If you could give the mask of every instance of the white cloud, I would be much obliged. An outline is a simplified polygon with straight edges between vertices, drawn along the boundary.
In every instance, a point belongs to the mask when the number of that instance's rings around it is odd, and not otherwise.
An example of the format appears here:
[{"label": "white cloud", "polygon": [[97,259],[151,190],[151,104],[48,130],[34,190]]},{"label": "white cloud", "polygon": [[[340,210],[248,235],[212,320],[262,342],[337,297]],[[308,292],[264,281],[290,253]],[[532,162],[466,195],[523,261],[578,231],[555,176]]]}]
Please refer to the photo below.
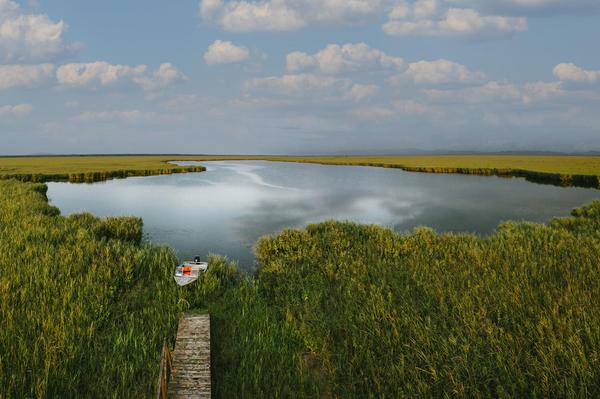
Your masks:
[{"label": "white cloud", "polygon": [[163,89],[175,82],[185,79],[185,75],[177,70],[171,63],[162,63],[157,71],[148,72],[148,67],[145,65],[131,66],[125,65],[115,65],[102,61],[98,61],[91,63],[76,63],[63,65],[58,68],[56,74],[58,83],[65,86],[77,86],[81,87],[98,85],[105,86],[110,86],[125,81],[130,81],[140,86],[145,90],[152,91]]},{"label": "white cloud", "polygon": [[354,24],[376,18],[387,12],[389,21],[383,27],[384,31],[391,35],[466,36],[493,37],[509,35],[527,30],[527,20],[524,16],[544,13],[567,14],[600,11],[600,2],[596,0],[200,0],[199,14],[205,22],[216,24],[228,31],[242,32],[253,31],[289,31],[298,30],[314,24]]},{"label": "white cloud", "polygon": [[564,81],[594,83],[600,80],[600,70],[586,70],[572,63],[560,63],[553,69],[553,73],[556,78],[562,81]]},{"label": "white cloud", "polygon": [[267,3],[252,3],[243,2],[229,3],[224,12],[221,23],[224,29],[230,31],[286,31],[301,29],[306,23],[296,11],[279,2]]},{"label": "white cloud", "polygon": [[439,11],[439,5],[437,0],[418,0],[411,4],[405,1],[401,0],[397,2],[388,15],[390,19],[398,20],[401,19],[423,19],[432,17]]},{"label": "white cloud", "polygon": [[148,75],[144,76],[134,76],[133,81],[142,87],[145,91],[155,91],[164,89],[177,82],[187,79],[187,77],[170,63],[162,63],[159,68]]},{"label": "white cloud", "polygon": [[312,55],[300,52],[293,52],[287,55],[287,71],[293,73],[301,72],[311,69],[316,69],[323,73],[332,74],[337,74],[344,71],[356,71],[378,69],[388,69],[397,70],[403,68],[404,62],[402,58],[389,56],[377,49],[373,49],[364,43],[359,43],[353,44],[349,43],[344,45],[330,44],[324,49]]},{"label": "white cloud", "polygon": [[9,0],[0,0],[0,15],[1,15],[14,12],[18,10],[19,9],[19,5],[13,1]]},{"label": "white cloud", "polygon": [[536,82],[519,85],[510,83],[503,83],[492,81],[482,85],[470,88],[442,90],[430,89],[423,91],[431,100],[446,102],[478,103],[487,102],[516,102],[528,105],[540,101],[558,97],[564,95],[565,93],[560,82]]},{"label": "white cloud", "polygon": [[0,116],[9,116],[22,117],[28,114],[33,110],[33,106],[30,104],[20,104],[16,105],[10,105],[0,106]]},{"label": "white cloud", "polygon": [[305,25],[305,21],[296,12],[281,1],[265,2],[258,3],[256,2],[238,1],[225,3],[219,0],[204,0],[200,2],[200,15],[205,22],[214,22],[221,26],[224,30],[237,32],[244,31],[284,31],[300,29]]},{"label": "white cloud", "polygon": [[469,8],[450,8],[446,10],[442,10],[437,0],[418,0],[411,4],[401,0],[388,14],[389,21],[383,25],[383,30],[386,34],[400,36],[456,36],[471,37],[475,36],[480,38],[510,35],[527,30],[528,25],[526,18],[495,15],[482,15],[477,10]]},{"label": "white cloud", "polygon": [[63,65],[59,67],[56,74],[59,84],[74,86],[84,86],[99,83],[104,86],[114,84],[120,80],[137,76],[141,76],[145,74],[147,69],[147,65],[141,65],[134,67],[123,65],[115,65],[102,61],[90,63],[75,63]]},{"label": "white cloud", "polygon": [[220,12],[223,7],[223,4],[221,0],[201,0],[199,8],[199,15],[204,19],[209,20],[213,18],[218,12]]},{"label": "white cloud", "polygon": [[51,64],[27,65],[0,65],[0,90],[15,87],[28,86],[32,86],[50,77],[54,71],[54,66]]},{"label": "white cloud", "polygon": [[239,63],[248,59],[250,53],[248,49],[244,47],[234,45],[231,41],[227,41],[215,40],[208,48],[204,55],[205,62],[209,65],[217,65],[235,63]]},{"label": "white cloud", "polygon": [[317,65],[317,61],[315,56],[303,52],[297,51],[288,54],[286,58],[286,67],[288,72],[295,73],[315,68]]},{"label": "white cloud", "polygon": [[213,0],[202,0],[200,4],[199,13],[204,21],[216,23],[226,30],[239,32],[246,31],[288,31],[297,30],[314,23],[349,23],[381,11],[387,2],[386,0],[262,0],[258,1],[242,0],[231,1]]},{"label": "white cloud", "polygon": [[469,70],[466,66],[448,60],[420,61],[408,64],[401,58],[388,55],[380,50],[372,48],[364,43],[349,44],[344,45],[332,44],[314,54],[309,54],[297,51],[287,54],[286,67],[288,73],[315,72],[331,75],[335,75],[347,72],[356,72],[365,71],[370,72],[386,70],[399,73],[390,79],[394,84],[408,81],[419,84],[466,83],[479,83],[486,77],[483,73]]},{"label": "white cloud", "polygon": [[244,91],[248,94],[259,95],[276,96],[299,99],[308,99],[316,101],[339,99],[361,101],[369,97],[377,91],[377,86],[373,85],[363,85],[353,83],[350,79],[310,74],[289,74],[287,75],[253,79],[244,82]]},{"label": "white cloud", "polygon": [[416,84],[432,84],[455,83],[473,83],[480,82],[486,77],[482,72],[469,70],[466,66],[444,59],[430,61],[420,61],[409,64],[407,70],[403,73],[392,78],[392,82],[396,83],[400,83],[407,80],[414,82]]},{"label": "white cloud", "polygon": [[355,101],[361,101],[370,97],[374,95],[378,90],[378,86],[371,84],[352,84],[350,91],[347,95],[347,97]]},{"label": "white cloud", "polygon": [[49,59],[70,50],[63,42],[63,35],[67,29],[66,24],[62,21],[57,22],[53,21],[45,14],[24,14],[18,4],[12,1],[0,0],[0,57],[6,61],[36,61]]}]

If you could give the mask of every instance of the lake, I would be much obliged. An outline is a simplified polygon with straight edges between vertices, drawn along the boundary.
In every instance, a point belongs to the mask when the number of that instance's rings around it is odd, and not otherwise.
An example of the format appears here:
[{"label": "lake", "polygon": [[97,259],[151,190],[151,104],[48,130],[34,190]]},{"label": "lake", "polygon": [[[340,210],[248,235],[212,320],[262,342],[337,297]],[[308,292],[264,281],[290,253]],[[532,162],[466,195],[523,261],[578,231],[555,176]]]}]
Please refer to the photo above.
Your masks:
[{"label": "lake", "polygon": [[523,220],[545,222],[555,216],[567,216],[571,209],[600,198],[599,189],[566,188],[530,183],[523,179],[445,174],[428,174],[372,167],[330,166],[259,161],[177,162],[182,165],[205,165],[207,172],[131,178],[90,184],[48,183],[50,204],[57,206],[64,215],[86,211],[98,216],[138,216],[144,218],[144,236],[152,242],[171,246],[183,261],[197,254],[205,258],[209,252],[221,254],[239,262],[242,269],[251,270],[254,265],[252,247],[261,235],[276,233],[288,227],[296,227],[331,219],[380,224],[402,232],[424,224],[441,232],[471,232],[484,235],[493,232],[500,222],[507,220]]}]

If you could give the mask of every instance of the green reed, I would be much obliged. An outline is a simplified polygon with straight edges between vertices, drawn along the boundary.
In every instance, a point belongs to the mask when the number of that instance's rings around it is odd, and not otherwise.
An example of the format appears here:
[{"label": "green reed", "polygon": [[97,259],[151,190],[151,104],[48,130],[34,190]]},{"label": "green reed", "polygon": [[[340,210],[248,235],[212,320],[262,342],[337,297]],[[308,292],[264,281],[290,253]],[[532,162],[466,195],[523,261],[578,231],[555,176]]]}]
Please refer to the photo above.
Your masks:
[{"label": "green reed", "polygon": [[600,390],[600,201],[573,212],[573,217],[555,220],[549,226],[527,223],[504,223],[491,237],[481,238],[471,235],[439,235],[428,229],[418,229],[412,234],[402,235],[381,227],[332,222],[309,226],[306,230],[288,230],[277,236],[260,240],[256,252],[261,265],[257,276],[268,304],[304,343],[324,376],[321,391],[339,397],[599,397]]},{"label": "green reed", "polygon": [[424,227],[403,235],[384,228],[329,221],[261,239],[255,248],[260,268],[252,278],[238,274],[235,264],[217,256],[210,256],[210,269],[195,284],[179,289],[171,277],[176,258],[171,250],[142,242],[142,221],[133,217],[100,219],[87,214],[64,217],[46,202],[46,185],[0,180],[0,398],[99,397],[151,397],[163,340],[166,336],[172,346],[180,312],[200,308],[211,313],[213,393],[217,398],[248,397],[521,397],[599,397],[600,389],[600,201],[573,211],[573,217],[552,220],[548,225],[508,222],[499,226],[496,233],[487,237],[462,234],[438,234]]},{"label": "green reed", "polygon": [[57,209],[49,206],[45,197],[46,186],[4,181],[0,184],[0,318],[0,397],[121,397],[144,396],[150,392],[163,338],[172,334],[176,326],[178,311],[177,293],[171,274],[175,259],[170,249],[141,245],[142,220],[130,218],[100,220],[87,214],[60,218]]}]

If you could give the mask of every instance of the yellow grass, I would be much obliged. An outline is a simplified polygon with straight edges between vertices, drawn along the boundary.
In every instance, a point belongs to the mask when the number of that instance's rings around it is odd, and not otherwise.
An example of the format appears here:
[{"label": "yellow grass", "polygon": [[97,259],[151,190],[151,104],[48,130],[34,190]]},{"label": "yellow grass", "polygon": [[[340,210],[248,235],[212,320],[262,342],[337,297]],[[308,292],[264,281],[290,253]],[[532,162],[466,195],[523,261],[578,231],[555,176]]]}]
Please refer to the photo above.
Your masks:
[{"label": "yellow grass", "polygon": [[[454,168],[477,169],[504,169],[523,170],[548,173],[590,175],[600,176],[600,156],[516,156],[500,155],[496,156],[488,155],[441,155],[425,156],[417,155],[415,156],[374,156],[298,157],[298,159],[310,162],[329,163],[368,164],[385,164],[391,166],[413,167],[420,168]],[[297,157],[284,157],[288,159]]]},{"label": "yellow grass", "polygon": [[[525,177],[531,180],[555,184],[597,187],[600,180],[600,156],[537,156],[447,155],[425,156],[266,156],[174,155],[123,155],[121,156],[77,156],[35,157],[0,157],[0,178],[20,177],[24,180],[44,181],[49,180],[64,180],[69,179],[74,181],[87,180],[80,177],[85,174],[90,174],[89,180],[95,181],[113,177],[126,177],[130,175],[141,175],[199,171],[189,168],[181,168],[166,162],[174,160],[193,160],[197,161],[218,160],[266,160],[273,161],[352,165],[367,165],[399,168],[412,171],[439,173],[458,173]],[[90,175],[97,172],[97,179]],[[27,175],[37,176],[31,179]],[[72,175],[80,178],[69,177]]]}]

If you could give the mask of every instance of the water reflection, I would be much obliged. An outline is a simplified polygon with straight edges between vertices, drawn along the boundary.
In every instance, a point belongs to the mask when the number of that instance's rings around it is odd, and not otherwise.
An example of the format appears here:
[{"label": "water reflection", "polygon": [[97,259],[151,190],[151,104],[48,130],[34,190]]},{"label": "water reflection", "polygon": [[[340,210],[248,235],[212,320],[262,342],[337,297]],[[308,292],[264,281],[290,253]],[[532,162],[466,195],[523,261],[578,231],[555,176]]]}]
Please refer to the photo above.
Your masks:
[{"label": "water reflection", "polygon": [[261,235],[276,233],[287,227],[295,227],[330,219],[377,223],[403,232],[423,224],[441,231],[465,231],[485,234],[494,230],[501,220],[519,220],[546,221],[554,216],[567,215],[571,209],[599,197],[600,191],[591,189],[565,188],[533,184],[520,179],[502,179],[491,177],[410,173],[392,169],[257,162],[203,162],[208,172],[191,174],[133,178],[86,185],[62,183],[49,183],[49,199],[65,214],[87,211],[100,216],[133,215],[144,218],[144,230],[151,241],[171,245],[183,259],[197,254],[220,253],[239,260],[243,267],[250,268],[253,262],[252,246]]}]

